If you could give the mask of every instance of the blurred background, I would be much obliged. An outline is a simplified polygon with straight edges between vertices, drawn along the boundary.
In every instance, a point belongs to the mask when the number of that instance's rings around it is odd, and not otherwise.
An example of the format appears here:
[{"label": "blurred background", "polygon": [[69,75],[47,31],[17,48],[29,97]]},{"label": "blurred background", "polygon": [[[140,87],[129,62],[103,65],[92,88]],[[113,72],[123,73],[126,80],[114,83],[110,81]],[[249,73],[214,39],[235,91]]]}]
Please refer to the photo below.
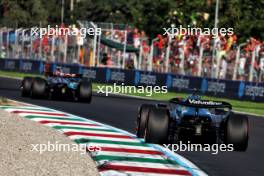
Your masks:
[{"label": "blurred background", "polygon": [[[105,67],[140,70],[194,76],[198,76],[223,79],[264,82],[264,0],[258,0],[253,1],[247,0],[118,0],[112,1],[106,0],[0,0],[0,58],[43,60],[49,62],[71,63],[94,67]],[[174,39],[164,34],[164,28],[180,25],[201,28],[234,28],[234,35],[228,36],[219,35],[216,39],[211,36],[201,35],[191,36],[178,34]],[[53,27],[57,26],[77,31],[81,28],[101,28],[101,35],[88,35],[84,38],[80,35],[46,35],[41,38],[37,36],[31,37],[31,27],[45,27],[49,25]]]}]

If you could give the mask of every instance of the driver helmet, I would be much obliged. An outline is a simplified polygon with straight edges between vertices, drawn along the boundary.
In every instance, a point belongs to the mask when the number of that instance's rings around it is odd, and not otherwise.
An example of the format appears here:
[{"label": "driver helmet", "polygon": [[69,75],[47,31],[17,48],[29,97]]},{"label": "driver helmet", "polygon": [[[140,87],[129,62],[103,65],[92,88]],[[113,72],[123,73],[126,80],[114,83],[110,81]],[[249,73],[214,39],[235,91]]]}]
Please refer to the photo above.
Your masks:
[{"label": "driver helmet", "polygon": [[197,100],[201,100],[201,97],[200,96],[196,94],[194,94],[190,95],[187,99],[199,101]]},{"label": "driver helmet", "polygon": [[57,66],[55,71],[54,74],[58,76],[64,75],[63,74],[63,72],[61,67],[59,66]]}]

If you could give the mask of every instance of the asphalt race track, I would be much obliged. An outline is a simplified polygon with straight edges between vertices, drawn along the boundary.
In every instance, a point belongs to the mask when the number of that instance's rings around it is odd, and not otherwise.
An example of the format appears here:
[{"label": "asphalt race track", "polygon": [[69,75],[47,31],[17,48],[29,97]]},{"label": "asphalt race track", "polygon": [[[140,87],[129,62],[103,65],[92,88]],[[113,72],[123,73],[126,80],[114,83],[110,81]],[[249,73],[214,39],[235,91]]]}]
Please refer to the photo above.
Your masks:
[{"label": "asphalt race track", "polygon": [[[0,96],[12,99],[34,104],[51,108],[81,116],[87,118],[123,129],[133,133],[135,126],[135,121],[137,113],[137,109],[139,105],[151,101],[138,99],[121,97],[116,96],[106,97],[99,95],[94,96],[91,104],[80,103],[59,101],[43,100],[38,100],[21,97],[19,87],[20,81],[14,79],[4,78],[0,77]],[[250,128],[250,138],[248,150],[245,152],[223,152],[216,155],[206,152],[179,152],[179,153],[193,162],[199,167],[205,171],[210,175],[223,176],[260,176],[264,174],[264,118],[249,116]]]}]

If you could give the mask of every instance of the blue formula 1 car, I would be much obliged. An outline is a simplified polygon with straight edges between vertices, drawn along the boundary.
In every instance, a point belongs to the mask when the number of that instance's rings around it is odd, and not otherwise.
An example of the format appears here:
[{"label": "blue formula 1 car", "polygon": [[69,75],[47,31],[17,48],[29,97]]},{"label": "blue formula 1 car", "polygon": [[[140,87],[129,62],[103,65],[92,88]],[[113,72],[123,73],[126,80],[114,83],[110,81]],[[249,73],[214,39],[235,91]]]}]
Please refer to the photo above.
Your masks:
[{"label": "blue formula 1 car", "polygon": [[174,98],[165,104],[144,104],[140,106],[137,121],[137,136],[140,138],[145,138],[145,141],[149,143],[163,144],[172,142],[173,143],[181,141],[197,141],[208,144],[217,144],[221,143],[228,144],[232,144],[235,151],[246,151],[248,144],[248,116],[235,114],[231,111],[232,107],[229,103],[216,101],[202,100],[200,96],[193,94],[186,99]]},{"label": "blue formula 1 car", "polygon": [[57,70],[56,72],[52,73],[49,72],[45,73],[45,78],[37,77],[24,77],[21,87],[21,93],[23,97],[41,98],[58,99],[69,100],[80,101],[90,103],[92,98],[92,85],[90,81],[88,79],[82,78],[82,75],[78,74],[66,74],[61,71],[62,70]]}]

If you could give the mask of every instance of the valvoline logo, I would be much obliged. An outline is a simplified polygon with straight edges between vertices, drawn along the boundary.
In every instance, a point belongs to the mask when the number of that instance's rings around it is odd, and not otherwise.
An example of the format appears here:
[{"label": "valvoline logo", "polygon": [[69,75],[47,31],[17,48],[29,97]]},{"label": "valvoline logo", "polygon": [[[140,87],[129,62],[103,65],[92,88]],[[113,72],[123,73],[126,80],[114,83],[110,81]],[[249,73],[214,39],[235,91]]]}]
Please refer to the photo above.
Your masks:
[{"label": "valvoline logo", "polygon": [[108,67],[108,69],[106,69],[106,81],[109,82],[111,78],[111,71]]},{"label": "valvoline logo", "polygon": [[135,75],[134,84],[137,85],[138,85],[138,84],[140,81],[140,72],[139,71],[135,71]]},{"label": "valvoline logo", "polygon": [[201,85],[201,89],[202,93],[205,93],[207,91],[208,87],[208,81],[205,79],[203,79]]},{"label": "valvoline logo", "polygon": [[239,98],[243,97],[245,92],[245,82],[240,82],[238,93]]},{"label": "valvoline logo", "polygon": [[189,103],[191,104],[204,105],[222,105],[222,102],[207,101],[203,101],[199,100],[189,99]]},{"label": "valvoline logo", "polygon": [[171,88],[172,84],[172,77],[169,73],[167,76],[166,83],[167,88]]}]

